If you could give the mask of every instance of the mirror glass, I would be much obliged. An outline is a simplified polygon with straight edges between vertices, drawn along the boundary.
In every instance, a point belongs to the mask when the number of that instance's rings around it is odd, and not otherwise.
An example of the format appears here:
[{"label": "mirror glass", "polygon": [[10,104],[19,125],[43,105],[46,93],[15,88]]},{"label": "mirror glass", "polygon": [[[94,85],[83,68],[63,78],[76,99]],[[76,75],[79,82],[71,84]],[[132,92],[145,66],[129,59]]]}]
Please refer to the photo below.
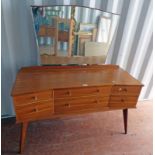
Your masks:
[{"label": "mirror glass", "polygon": [[32,12],[37,41],[39,52],[43,63],[46,55],[46,60],[50,58],[49,62],[45,62],[48,64],[53,63],[63,64],[64,63],[78,63],[78,61],[84,61],[80,63],[89,63],[85,59],[73,60],[70,61],[70,59],[76,59],[84,57],[88,60],[92,58],[100,59],[98,58],[104,58],[103,63],[104,63],[106,57],[110,47],[112,41],[117,30],[117,26],[119,21],[119,15],[117,15],[90,8],[81,7],[77,6],[48,6],[50,7],[32,6]]}]

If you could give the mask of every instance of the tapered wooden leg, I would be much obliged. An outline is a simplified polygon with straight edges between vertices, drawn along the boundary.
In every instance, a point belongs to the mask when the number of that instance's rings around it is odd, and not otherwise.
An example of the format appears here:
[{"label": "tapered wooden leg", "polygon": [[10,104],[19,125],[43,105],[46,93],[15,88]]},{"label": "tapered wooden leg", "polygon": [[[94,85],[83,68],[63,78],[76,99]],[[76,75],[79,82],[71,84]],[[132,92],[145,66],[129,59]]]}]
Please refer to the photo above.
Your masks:
[{"label": "tapered wooden leg", "polygon": [[127,134],[127,129],[128,115],[128,109],[123,109],[123,114],[124,126],[125,134]]},{"label": "tapered wooden leg", "polygon": [[23,122],[22,125],[21,131],[20,144],[20,149],[19,153],[23,153],[25,142],[27,130],[28,126],[28,122]]}]

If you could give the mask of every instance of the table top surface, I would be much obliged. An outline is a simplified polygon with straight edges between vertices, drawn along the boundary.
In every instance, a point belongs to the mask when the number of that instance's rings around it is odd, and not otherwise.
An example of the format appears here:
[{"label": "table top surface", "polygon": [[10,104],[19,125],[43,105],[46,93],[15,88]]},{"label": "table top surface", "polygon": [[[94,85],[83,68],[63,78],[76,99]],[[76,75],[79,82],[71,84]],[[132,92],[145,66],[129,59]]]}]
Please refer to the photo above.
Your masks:
[{"label": "table top surface", "polygon": [[47,90],[56,89],[70,88],[85,87],[99,86],[112,85],[127,85],[131,86],[134,85],[138,85],[143,86],[140,82],[133,77],[127,72],[120,68],[119,66],[115,65],[92,65],[86,66],[82,65],[84,66],[41,66],[25,67],[20,69],[17,75],[16,80],[13,87],[11,95],[13,96],[20,95],[28,93],[33,93]]}]

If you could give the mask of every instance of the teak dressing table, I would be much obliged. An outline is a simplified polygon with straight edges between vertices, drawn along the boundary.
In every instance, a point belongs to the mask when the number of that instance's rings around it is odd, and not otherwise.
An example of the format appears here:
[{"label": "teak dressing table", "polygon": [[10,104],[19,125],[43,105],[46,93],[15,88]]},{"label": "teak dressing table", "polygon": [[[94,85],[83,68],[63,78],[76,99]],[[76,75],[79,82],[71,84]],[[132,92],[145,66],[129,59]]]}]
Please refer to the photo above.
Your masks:
[{"label": "teak dressing table", "polygon": [[15,83],[13,88],[12,93],[16,115],[16,123],[22,123],[21,137],[20,148],[20,153],[23,152],[26,135],[27,128],[29,122],[39,120],[53,118],[57,118],[75,114],[82,114],[86,113],[122,109],[123,111],[124,125],[125,133],[127,133],[127,124],[128,108],[136,108],[136,104],[142,87],[143,86],[139,81],[134,78],[127,72],[122,69],[116,65],[90,65],[86,66],[41,66],[29,67],[21,68],[17,75]]}]

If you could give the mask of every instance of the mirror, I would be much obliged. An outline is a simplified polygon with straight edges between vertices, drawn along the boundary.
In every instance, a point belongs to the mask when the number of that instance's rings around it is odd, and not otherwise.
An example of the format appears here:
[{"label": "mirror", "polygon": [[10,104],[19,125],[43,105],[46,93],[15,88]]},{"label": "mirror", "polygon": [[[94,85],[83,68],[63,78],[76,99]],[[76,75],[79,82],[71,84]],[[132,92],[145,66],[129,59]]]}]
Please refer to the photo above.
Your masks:
[{"label": "mirror", "polygon": [[50,7],[44,6],[33,6],[32,11],[34,22],[35,32],[36,30],[37,43],[41,59],[42,64],[89,64],[104,63],[110,47],[112,41],[117,30],[117,26],[119,21],[119,15],[117,15],[90,8],[81,7],[77,6],[48,6]]}]

